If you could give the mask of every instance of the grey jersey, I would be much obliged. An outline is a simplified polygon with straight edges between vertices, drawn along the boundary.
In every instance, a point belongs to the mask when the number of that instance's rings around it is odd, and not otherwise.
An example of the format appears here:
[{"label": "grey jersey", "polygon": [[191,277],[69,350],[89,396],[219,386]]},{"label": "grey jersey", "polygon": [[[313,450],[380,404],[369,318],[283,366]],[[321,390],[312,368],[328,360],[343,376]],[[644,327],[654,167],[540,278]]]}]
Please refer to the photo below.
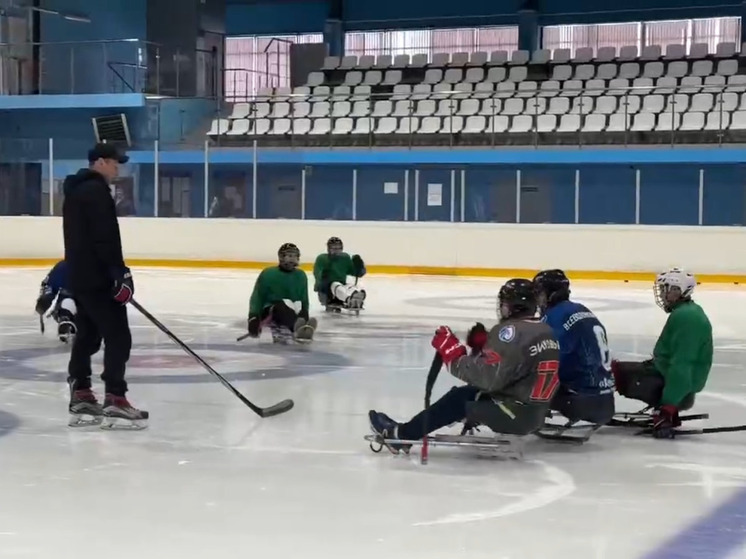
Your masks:
[{"label": "grey jersey", "polygon": [[523,403],[548,404],[559,384],[558,370],[559,366],[559,345],[550,326],[535,319],[508,319],[495,326],[489,331],[487,341],[482,351],[477,355],[463,356],[451,364],[450,371],[454,376],[490,395],[510,398]]}]

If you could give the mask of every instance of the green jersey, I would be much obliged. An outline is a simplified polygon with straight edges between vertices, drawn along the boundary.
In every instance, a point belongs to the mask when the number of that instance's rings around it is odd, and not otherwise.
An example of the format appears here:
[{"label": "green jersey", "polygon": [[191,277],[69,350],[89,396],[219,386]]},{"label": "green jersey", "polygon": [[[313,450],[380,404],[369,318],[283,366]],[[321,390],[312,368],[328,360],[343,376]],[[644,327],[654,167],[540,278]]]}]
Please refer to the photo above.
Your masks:
[{"label": "green jersey", "polygon": [[332,257],[327,253],[322,253],[317,256],[314,265],[315,290],[318,291],[322,285],[334,282],[339,282],[345,284],[348,276],[355,276],[357,271],[349,254],[342,252]]},{"label": "green jersey", "polygon": [[678,405],[684,397],[691,393],[698,393],[704,388],[711,368],[713,356],[713,343],[711,323],[702,308],[691,300],[677,305],[671,312],[655,346],[653,354],[654,366],[661,373],[665,380],[665,386],[662,397],[661,405]]},{"label": "green jersey", "polygon": [[307,315],[309,307],[308,294],[308,281],[306,273],[299,268],[292,271],[284,271],[278,265],[264,269],[258,276],[250,299],[249,316],[259,316],[265,308],[278,302],[283,301],[297,311],[300,306],[299,314]]}]

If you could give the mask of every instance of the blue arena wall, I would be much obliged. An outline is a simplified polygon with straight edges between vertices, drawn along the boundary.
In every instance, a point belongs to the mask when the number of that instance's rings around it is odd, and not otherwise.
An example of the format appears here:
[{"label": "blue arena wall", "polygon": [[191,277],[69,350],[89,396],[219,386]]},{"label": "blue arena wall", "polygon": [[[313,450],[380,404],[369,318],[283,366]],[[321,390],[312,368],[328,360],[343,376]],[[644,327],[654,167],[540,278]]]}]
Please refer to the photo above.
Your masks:
[{"label": "blue arena wall", "polygon": [[[40,42],[59,44],[41,46],[44,94],[57,94],[105,92],[112,92],[111,76],[105,69],[113,67],[127,73],[124,69],[138,64],[138,44],[134,40],[144,40],[146,35],[146,0],[105,0],[98,2],[90,0],[42,0],[42,6],[50,9],[85,14],[91,19],[91,24],[72,21],[55,15],[42,13],[40,17]],[[113,41],[106,44],[92,43],[96,41]],[[133,42],[113,42],[120,40],[133,40]],[[89,44],[79,43],[89,40]],[[72,41],[79,42],[73,46]]]}]

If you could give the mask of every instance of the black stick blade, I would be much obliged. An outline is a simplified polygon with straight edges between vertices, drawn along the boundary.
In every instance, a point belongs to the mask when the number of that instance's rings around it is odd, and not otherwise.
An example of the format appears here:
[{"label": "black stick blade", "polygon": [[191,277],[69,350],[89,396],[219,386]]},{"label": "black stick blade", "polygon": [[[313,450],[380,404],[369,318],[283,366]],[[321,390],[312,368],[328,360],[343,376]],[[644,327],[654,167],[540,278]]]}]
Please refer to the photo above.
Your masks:
[{"label": "black stick blade", "polygon": [[286,412],[291,410],[294,406],[294,401],[290,399],[286,399],[272,406],[266,408],[262,408],[261,413],[261,417],[269,417],[279,415]]}]

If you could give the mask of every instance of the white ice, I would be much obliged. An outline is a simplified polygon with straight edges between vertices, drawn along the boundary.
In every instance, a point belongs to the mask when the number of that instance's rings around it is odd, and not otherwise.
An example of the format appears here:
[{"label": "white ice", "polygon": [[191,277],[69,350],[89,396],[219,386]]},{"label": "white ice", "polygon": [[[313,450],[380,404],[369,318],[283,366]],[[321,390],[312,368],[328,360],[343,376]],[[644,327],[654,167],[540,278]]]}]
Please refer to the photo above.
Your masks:
[{"label": "white ice", "polygon": [[[422,407],[425,375],[433,354],[429,341],[435,326],[447,323],[462,334],[477,319],[492,324],[500,280],[367,277],[368,306],[361,317],[326,316],[312,298],[312,313],[321,320],[315,343],[307,349],[272,346],[268,333],[259,341],[234,341],[245,329],[248,299],[256,274],[238,271],[134,270],[138,300],[257,404],[265,406],[291,397],[296,407],[285,415],[261,420],[133,309],[129,309],[135,345],[128,375],[132,403],[152,412],[148,431],[108,432],[67,428],[66,347],[55,339],[52,322],[41,336],[33,306],[45,269],[0,269],[0,441],[0,557],[72,559],[96,554],[112,559],[137,557],[167,559],[266,557],[283,558],[428,559],[635,558],[657,546],[746,485],[746,433],[730,433],[664,442],[634,437],[630,431],[605,427],[581,448],[532,439],[523,462],[481,458],[463,449],[432,448],[429,466],[420,466],[416,452],[409,457],[372,453],[362,437],[368,433],[367,412],[372,408],[406,420]],[[711,413],[710,426],[746,423],[746,334],[743,327],[746,292],[737,287],[702,287],[696,293],[715,326],[716,361],[707,390],[699,398],[694,411]],[[576,283],[572,295],[592,308],[607,326],[614,357],[646,358],[667,316],[654,305],[650,284]],[[457,383],[443,371],[436,386],[435,398]],[[637,403],[619,400],[618,409],[634,411]]]}]

